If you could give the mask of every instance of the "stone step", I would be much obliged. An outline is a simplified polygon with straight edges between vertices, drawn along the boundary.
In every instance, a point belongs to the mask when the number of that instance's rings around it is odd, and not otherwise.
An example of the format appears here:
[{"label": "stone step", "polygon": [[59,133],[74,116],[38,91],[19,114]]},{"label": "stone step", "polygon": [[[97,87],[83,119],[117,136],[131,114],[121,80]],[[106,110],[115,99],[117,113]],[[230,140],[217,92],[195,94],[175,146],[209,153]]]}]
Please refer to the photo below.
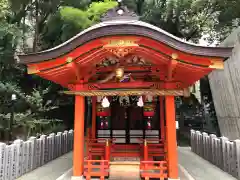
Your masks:
[{"label": "stone step", "polygon": [[109,180],[140,180],[140,174],[139,165],[127,165],[127,168],[124,164],[122,165],[110,165],[110,173]]},{"label": "stone step", "polygon": [[140,162],[140,158],[138,157],[114,157],[110,160],[113,161],[136,161]]},{"label": "stone step", "polygon": [[113,165],[120,165],[118,166],[123,165],[140,165],[140,161],[113,161],[108,164]]}]

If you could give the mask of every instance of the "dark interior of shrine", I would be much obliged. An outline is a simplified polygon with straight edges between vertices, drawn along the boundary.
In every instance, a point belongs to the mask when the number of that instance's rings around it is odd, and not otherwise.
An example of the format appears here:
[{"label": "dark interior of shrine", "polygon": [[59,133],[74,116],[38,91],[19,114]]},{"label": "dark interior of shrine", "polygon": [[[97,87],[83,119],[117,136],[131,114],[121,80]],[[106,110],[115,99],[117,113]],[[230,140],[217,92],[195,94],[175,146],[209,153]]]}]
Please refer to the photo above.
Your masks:
[{"label": "dark interior of shrine", "polygon": [[109,110],[110,108],[110,115],[105,117],[97,116],[97,127],[96,134],[98,138],[104,138],[108,137],[112,138],[117,139],[116,141],[120,143],[137,143],[137,138],[154,137],[159,137],[160,131],[160,107],[159,98],[155,98],[151,104],[154,104],[154,115],[150,117],[144,116],[144,112],[143,107],[139,107],[137,104],[138,98],[137,96],[133,96],[123,97],[116,96],[111,98],[110,105]]}]

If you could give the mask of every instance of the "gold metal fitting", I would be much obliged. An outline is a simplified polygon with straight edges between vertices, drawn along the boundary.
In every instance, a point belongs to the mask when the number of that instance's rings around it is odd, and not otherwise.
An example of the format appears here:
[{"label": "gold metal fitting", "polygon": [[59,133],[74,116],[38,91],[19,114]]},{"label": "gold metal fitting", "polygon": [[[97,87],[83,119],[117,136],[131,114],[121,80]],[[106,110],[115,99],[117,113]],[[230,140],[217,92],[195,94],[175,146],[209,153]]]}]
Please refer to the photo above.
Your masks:
[{"label": "gold metal fitting", "polygon": [[38,67],[32,66],[31,66],[27,68],[27,73],[30,74],[35,74],[41,72],[36,68]]},{"label": "gold metal fitting", "polygon": [[124,73],[124,69],[122,68],[117,68],[115,72],[117,78],[119,79],[123,77]]},{"label": "gold metal fitting", "polygon": [[209,68],[218,69],[224,69],[224,64],[223,60],[211,60],[211,66],[210,64]]},{"label": "gold metal fitting", "polygon": [[106,146],[109,146],[109,139],[106,139]]},{"label": "gold metal fitting", "polygon": [[71,57],[67,57],[66,61],[67,63],[71,63],[73,60],[73,58]]},{"label": "gold metal fitting", "polygon": [[172,59],[176,60],[178,58],[178,54],[174,53],[172,55]]},{"label": "gold metal fitting", "polygon": [[147,141],[148,140],[144,139],[144,146],[147,146]]}]

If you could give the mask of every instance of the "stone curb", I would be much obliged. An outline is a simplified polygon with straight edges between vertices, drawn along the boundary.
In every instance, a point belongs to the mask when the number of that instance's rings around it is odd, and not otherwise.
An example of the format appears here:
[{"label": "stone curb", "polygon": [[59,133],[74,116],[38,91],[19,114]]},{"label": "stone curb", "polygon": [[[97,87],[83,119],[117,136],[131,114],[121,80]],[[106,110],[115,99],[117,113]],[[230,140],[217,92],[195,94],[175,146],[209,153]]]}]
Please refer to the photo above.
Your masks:
[{"label": "stone curb", "polygon": [[184,167],[179,164],[178,163],[179,168],[182,172],[183,174],[184,172],[185,177],[186,175],[187,180],[195,180],[188,172]]},{"label": "stone curb", "polygon": [[55,180],[70,180],[72,175],[73,169],[72,167],[71,169],[70,169],[63,174],[59,177]]}]

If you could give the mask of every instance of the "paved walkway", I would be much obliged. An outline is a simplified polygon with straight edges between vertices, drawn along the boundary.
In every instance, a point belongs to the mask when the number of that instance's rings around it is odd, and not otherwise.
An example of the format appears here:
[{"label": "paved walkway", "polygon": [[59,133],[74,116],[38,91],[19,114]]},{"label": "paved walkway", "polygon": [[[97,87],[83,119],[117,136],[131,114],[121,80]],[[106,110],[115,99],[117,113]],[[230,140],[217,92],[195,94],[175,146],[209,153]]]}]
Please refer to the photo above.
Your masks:
[{"label": "paved walkway", "polygon": [[[178,149],[179,155],[179,175],[181,180],[237,180],[230,175],[224,172],[220,169],[191,152],[190,148],[188,147],[181,147]],[[16,180],[55,180],[67,171],[72,168],[72,153],[69,153],[65,155],[29,173],[25,175],[18,179]],[[72,171],[69,171],[68,176],[66,180],[71,177]],[[122,174],[124,175],[125,170]],[[120,178],[124,179],[123,177]],[[136,178],[133,179],[136,180]]]},{"label": "paved walkway", "polygon": [[180,147],[178,151],[179,153],[179,162],[180,166],[184,167],[184,168],[194,179],[195,180],[235,180],[237,179],[228,174],[223,171],[217,167],[213,165],[207,161],[203,159],[197,155],[191,152],[191,149],[188,147]]},{"label": "paved walkway", "polygon": [[26,174],[16,180],[55,180],[72,167],[72,152],[71,152],[67,154],[53,161],[52,161],[41,167],[36,169],[33,171],[27,174]]}]

